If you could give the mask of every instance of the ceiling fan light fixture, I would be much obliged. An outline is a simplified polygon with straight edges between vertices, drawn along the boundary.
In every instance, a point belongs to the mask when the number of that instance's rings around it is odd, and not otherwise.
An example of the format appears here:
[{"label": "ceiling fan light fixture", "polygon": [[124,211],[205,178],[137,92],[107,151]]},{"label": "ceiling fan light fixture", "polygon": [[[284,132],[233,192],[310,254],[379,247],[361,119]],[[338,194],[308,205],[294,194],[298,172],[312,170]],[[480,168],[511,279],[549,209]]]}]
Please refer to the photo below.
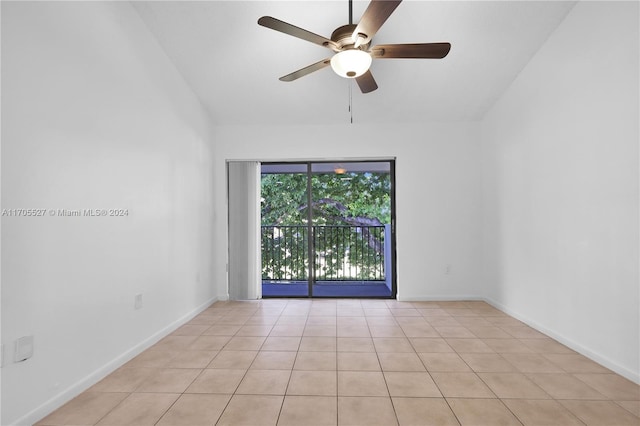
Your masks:
[{"label": "ceiling fan light fixture", "polygon": [[367,72],[372,62],[372,58],[369,53],[358,49],[348,49],[337,53],[331,58],[331,66],[335,73],[344,78],[356,78]]},{"label": "ceiling fan light fixture", "polygon": [[332,56],[288,74],[280,77],[281,81],[290,82],[315,72],[331,66],[335,73],[344,78],[356,79],[357,85],[363,94],[375,91],[379,87],[369,69],[373,59],[409,58],[414,59],[442,59],[449,53],[451,46],[449,42],[431,43],[419,43],[387,44],[370,46],[378,31],[403,0],[371,0],[358,23],[353,24],[352,7],[352,0],[349,0],[349,24],[340,26],[333,31],[329,39],[304,29],[269,16],[263,16],[258,19],[258,25],[322,46],[336,53]]}]

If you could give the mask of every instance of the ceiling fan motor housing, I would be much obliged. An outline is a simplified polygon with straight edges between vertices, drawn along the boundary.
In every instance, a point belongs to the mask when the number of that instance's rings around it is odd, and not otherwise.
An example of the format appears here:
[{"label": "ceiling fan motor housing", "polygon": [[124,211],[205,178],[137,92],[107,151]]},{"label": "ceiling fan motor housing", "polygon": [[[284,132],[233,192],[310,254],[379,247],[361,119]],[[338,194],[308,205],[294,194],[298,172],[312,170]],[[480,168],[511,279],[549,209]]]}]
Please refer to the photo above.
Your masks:
[{"label": "ceiling fan motor housing", "polygon": [[[348,49],[356,48],[355,43],[357,42],[353,38],[353,34],[356,28],[356,24],[350,24],[339,27],[332,32],[331,39],[335,44],[337,48],[336,52]],[[357,48],[360,50],[367,51],[370,44],[371,40],[367,40],[366,44],[360,44]],[[365,34],[363,38],[367,38]]]},{"label": "ceiling fan motor housing", "polygon": [[280,80],[289,82],[329,66],[341,77],[355,79],[362,93],[369,93],[379,88],[369,68],[373,59],[409,58],[420,59],[443,59],[449,52],[451,44],[446,42],[436,43],[388,44],[375,46],[370,50],[373,38],[381,27],[403,0],[371,0],[357,25],[352,24],[352,0],[349,0],[350,11],[349,18],[350,24],[341,26],[334,30],[330,39],[269,16],[264,16],[258,19],[258,24],[263,26],[327,48],[336,53],[332,56],[279,78]]}]

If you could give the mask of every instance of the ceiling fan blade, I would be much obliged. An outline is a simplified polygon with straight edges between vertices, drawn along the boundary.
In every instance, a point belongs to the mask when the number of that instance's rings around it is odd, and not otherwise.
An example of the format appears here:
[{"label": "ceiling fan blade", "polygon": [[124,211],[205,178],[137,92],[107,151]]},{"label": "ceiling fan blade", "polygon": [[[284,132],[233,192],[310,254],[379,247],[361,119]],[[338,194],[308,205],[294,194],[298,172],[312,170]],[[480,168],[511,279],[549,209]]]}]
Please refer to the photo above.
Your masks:
[{"label": "ceiling fan blade", "polygon": [[399,44],[377,45],[370,49],[372,57],[377,59],[396,58],[411,58],[440,59],[445,57],[449,52],[452,44],[444,42],[445,43],[430,43],[408,44]]},{"label": "ceiling fan blade", "polygon": [[337,48],[334,42],[326,38],[288,23],[269,16],[264,16],[258,19],[258,24],[265,27],[314,43],[324,47],[333,48]]},{"label": "ceiling fan blade", "polygon": [[[354,31],[353,36],[354,41],[358,44],[365,44],[372,39],[377,32],[384,23],[403,0],[372,0],[360,20]],[[362,36],[358,37],[360,33]]]},{"label": "ceiling fan blade", "polygon": [[314,72],[324,68],[330,65],[330,58],[328,58],[323,60],[303,68],[298,70],[294,72],[279,78],[279,81],[290,82]]},{"label": "ceiling fan blade", "polygon": [[370,70],[355,79],[362,93],[369,93],[377,89],[378,86]]}]

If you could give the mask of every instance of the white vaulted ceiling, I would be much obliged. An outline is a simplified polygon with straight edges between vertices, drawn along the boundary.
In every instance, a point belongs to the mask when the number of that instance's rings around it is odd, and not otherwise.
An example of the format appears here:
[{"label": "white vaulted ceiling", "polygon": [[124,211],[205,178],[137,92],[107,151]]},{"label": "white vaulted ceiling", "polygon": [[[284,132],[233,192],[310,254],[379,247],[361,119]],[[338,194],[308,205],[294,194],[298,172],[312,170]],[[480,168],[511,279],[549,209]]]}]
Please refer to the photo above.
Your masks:
[{"label": "white vaulted ceiling", "polygon": [[[403,1],[375,36],[373,44],[433,42],[447,41],[452,44],[451,53],[442,60],[399,59],[374,60],[371,70],[379,86],[378,90],[366,95],[361,94],[355,82],[339,77],[329,67],[289,83],[278,81],[279,77],[330,56],[332,52],[317,45],[259,26],[256,21],[263,15],[272,16],[326,37],[337,27],[348,23],[348,0],[332,1],[156,1],[131,3],[217,124],[331,124],[348,122],[349,87],[352,83],[353,121],[360,123],[398,123],[479,120],[507,88],[567,14],[575,2],[541,1]],[[354,22],[358,21],[369,1],[354,1]]]}]

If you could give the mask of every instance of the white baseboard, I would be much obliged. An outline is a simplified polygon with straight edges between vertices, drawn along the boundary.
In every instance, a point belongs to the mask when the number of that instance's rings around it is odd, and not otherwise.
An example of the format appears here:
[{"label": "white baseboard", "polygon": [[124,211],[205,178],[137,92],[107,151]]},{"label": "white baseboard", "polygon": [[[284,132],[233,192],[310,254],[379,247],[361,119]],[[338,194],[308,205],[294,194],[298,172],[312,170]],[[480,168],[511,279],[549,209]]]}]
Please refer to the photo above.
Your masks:
[{"label": "white baseboard", "polygon": [[543,326],[537,322],[523,315],[492,299],[485,298],[484,301],[520,321],[561,343],[575,351],[587,357],[601,365],[640,385],[640,374],[618,364],[607,357],[596,352],[555,331]]},{"label": "white baseboard", "polygon": [[553,330],[543,326],[537,322],[527,317],[492,299],[478,296],[463,296],[459,295],[451,296],[429,296],[431,295],[403,297],[398,295],[397,300],[410,302],[415,301],[449,301],[472,300],[479,300],[487,303],[507,314],[561,343],[573,350],[587,357],[601,365],[640,385],[640,372],[636,372],[618,364],[609,358],[598,353]]},{"label": "white baseboard", "polygon": [[72,385],[27,414],[12,423],[13,426],[29,426],[40,420],[86,390],[123,365],[192,319],[197,315],[206,309],[219,299],[214,297],[152,335],[133,347]]},{"label": "white baseboard", "polygon": [[479,296],[465,295],[436,295],[438,296],[428,295],[402,297],[399,293],[396,297],[397,300],[403,302],[435,301],[433,302],[442,301],[484,301],[485,299]]},{"label": "white baseboard", "polygon": [[[33,424],[81,393],[154,344],[203,311],[219,298],[213,298],[206,302],[141,342],[49,400],[13,423],[16,426],[24,426]],[[436,296],[424,295],[424,296],[398,297],[397,301],[444,301],[477,300],[484,301],[502,311],[563,344],[581,354],[608,368],[633,382],[640,384],[640,374],[618,364],[606,357],[552,330],[545,327],[525,316],[492,299],[476,296],[446,296],[440,295]]]}]

